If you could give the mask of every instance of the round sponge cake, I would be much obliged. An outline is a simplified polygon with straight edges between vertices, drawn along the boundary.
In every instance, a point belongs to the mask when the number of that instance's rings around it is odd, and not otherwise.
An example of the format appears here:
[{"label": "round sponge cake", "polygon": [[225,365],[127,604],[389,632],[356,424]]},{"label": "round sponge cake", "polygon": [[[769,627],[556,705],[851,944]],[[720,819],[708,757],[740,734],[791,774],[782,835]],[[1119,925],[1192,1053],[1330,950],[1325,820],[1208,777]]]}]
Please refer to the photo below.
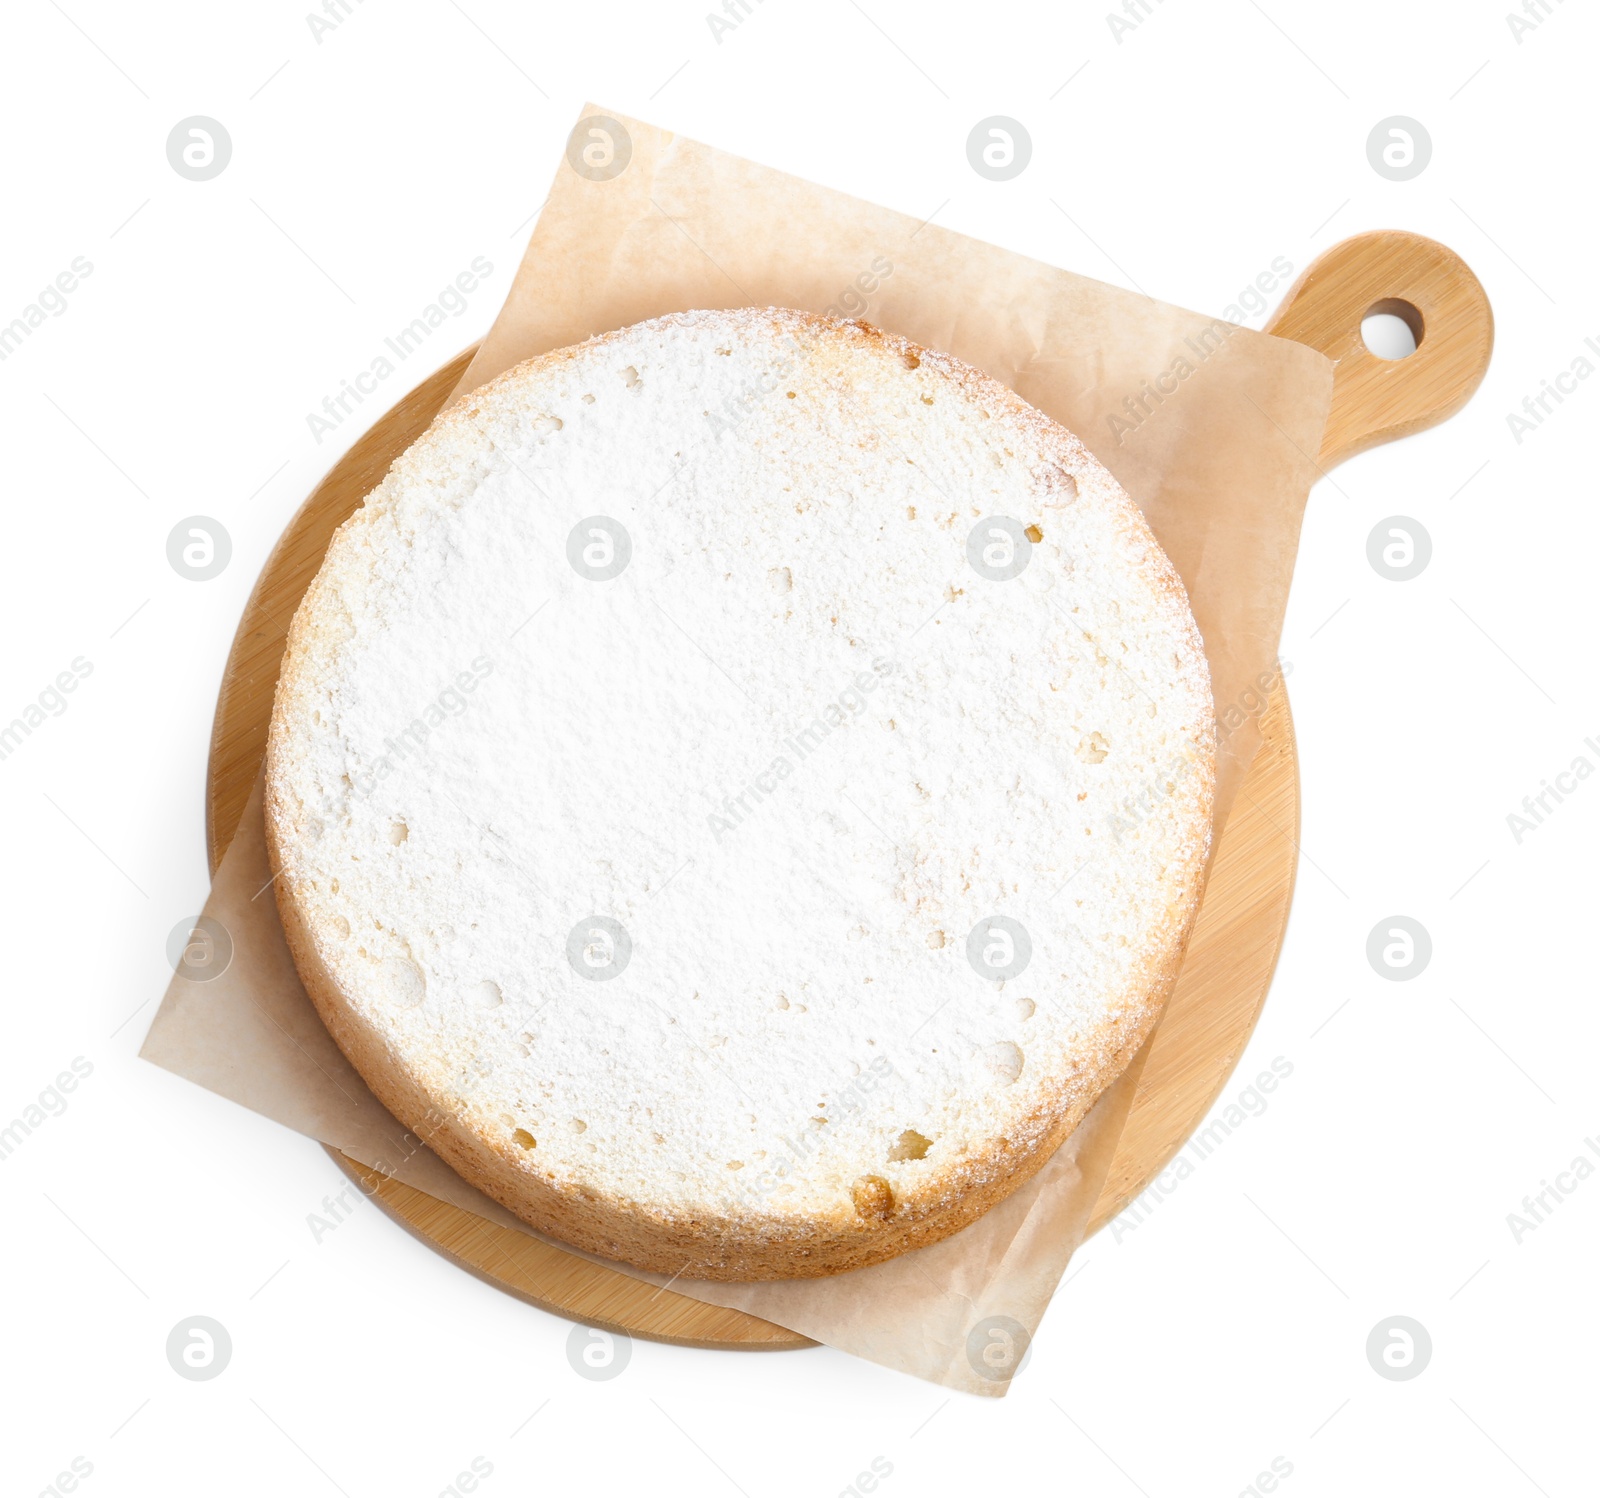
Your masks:
[{"label": "round sponge cake", "polygon": [[526,361],[443,413],[339,531],[292,627],[270,733],[265,810],[280,907],[298,970],[332,1034],[384,1104],[468,1179],[536,1228],[593,1253],[688,1279],[753,1280],[838,1273],[943,1239],[1004,1198],[1044,1163],[1148,1035],[1175,976],[1199,901],[1211,834],[1214,739],[1209,670],[1181,583],[1129,497],[1075,437],[974,368],[864,325],[769,308],[670,315]]}]

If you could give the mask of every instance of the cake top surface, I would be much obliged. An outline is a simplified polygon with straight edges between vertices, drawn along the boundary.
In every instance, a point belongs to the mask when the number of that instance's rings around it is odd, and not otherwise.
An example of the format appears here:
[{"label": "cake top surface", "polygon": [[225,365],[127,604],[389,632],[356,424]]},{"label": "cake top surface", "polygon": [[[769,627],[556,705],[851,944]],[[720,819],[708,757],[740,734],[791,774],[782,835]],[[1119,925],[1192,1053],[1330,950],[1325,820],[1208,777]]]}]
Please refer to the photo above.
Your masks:
[{"label": "cake top surface", "polygon": [[1211,835],[1212,709],[1205,657],[1180,584],[1131,500],[1073,436],[970,367],[868,328],[770,308],[666,316],[518,366],[445,413],[340,531],[297,619],[280,689],[269,774],[284,878],[343,1002],[383,1037],[387,1058],[492,1148],[548,1181],[669,1213],[755,1218],[835,1212],[864,1174],[884,1178],[899,1198],[935,1197],[1102,1084],[1180,947]]}]

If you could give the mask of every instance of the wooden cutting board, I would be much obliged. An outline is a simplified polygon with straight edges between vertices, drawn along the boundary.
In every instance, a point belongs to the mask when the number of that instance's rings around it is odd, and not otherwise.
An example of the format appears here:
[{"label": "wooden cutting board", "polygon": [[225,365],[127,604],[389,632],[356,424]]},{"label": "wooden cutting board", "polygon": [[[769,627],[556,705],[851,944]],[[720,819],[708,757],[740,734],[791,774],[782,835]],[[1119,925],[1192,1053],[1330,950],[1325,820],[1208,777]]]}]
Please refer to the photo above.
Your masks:
[{"label": "wooden cutting board", "polygon": [[[1254,1029],[1281,947],[1294,886],[1299,836],[1299,791],[1293,727],[1286,696],[1279,690],[1262,719],[1263,745],[1219,838],[1205,897],[1177,987],[1155,1036],[1127,1124],[1088,1231],[1097,1231],[1158,1176],[1208,1113]],[[1332,407],[1318,461],[1323,470],[1362,449],[1442,421],[1466,402],[1486,372],[1494,326],[1488,300],[1471,270],[1449,249],[1414,234],[1384,230],[1348,239],[1316,259],[1286,296],[1266,330],[1311,345],[1336,361]],[[207,783],[207,837],[213,873],[230,843],[263,759],[273,696],[290,621],[336,530],[438,412],[476,351],[469,348],[399,401],[340,460],[297,512],[269,558],[244,613],[227,662],[214,721]],[[811,1346],[809,1339],[766,1321],[653,1286],[459,1209],[369,1170],[330,1147],[329,1153],[391,1216],[441,1253],[507,1292],[566,1317],[630,1334],[698,1346],[768,1349]],[[1373,310],[1397,313],[1413,328],[1418,351],[1400,362],[1373,356],[1361,341],[1360,321]]]}]

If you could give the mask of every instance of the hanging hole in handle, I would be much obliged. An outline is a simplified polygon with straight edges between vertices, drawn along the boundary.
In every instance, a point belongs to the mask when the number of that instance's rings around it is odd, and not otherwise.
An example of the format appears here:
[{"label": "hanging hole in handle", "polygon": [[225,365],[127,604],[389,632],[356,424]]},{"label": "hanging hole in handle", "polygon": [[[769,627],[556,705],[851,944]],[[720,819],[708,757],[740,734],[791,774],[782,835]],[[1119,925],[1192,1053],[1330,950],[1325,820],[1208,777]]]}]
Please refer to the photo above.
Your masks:
[{"label": "hanging hole in handle", "polygon": [[1362,319],[1361,328],[1362,341],[1368,350],[1377,357],[1392,361],[1398,361],[1410,356],[1423,342],[1425,327],[1421,312],[1412,304],[1402,299],[1388,298],[1374,303]]}]

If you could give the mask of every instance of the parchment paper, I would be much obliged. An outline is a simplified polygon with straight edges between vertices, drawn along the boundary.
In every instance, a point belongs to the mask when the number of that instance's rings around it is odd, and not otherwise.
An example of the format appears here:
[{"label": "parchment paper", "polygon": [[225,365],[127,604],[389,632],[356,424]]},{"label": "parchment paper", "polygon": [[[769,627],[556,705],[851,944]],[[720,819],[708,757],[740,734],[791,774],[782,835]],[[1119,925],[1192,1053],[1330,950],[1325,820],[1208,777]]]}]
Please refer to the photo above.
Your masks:
[{"label": "parchment paper", "polygon": [[[541,1235],[465,1181],[383,1108],[331,1038],[296,974],[273,899],[259,777],[233,841],[219,868],[203,914],[227,931],[233,949],[228,965],[214,978],[174,977],[141,1051],[143,1057],[440,1199],[538,1239]],[[563,1243],[560,1248],[695,1298],[747,1310],[842,1349],[947,1385],[985,1394],[1004,1394],[1008,1383],[979,1376],[966,1358],[967,1338],[984,1317],[1005,1316],[1032,1333],[1099,1196],[1143,1066],[1143,1052],[1033,1180],[959,1235],[881,1266],[828,1280],[754,1285],[720,1285],[655,1275],[603,1261]]]},{"label": "parchment paper", "polygon": [[[521,359],[650,317],[690,308],[779,305],[860,318],[972,362],[1077,433],[1135,497],[1184,580],[1207,647],[1219,717],[1218,826],[1259,746],[1258,716],[1276,679],[1276,651],[1303,511],[1331,395],[1332,364],[1315,351],[1108,286],[773,171],[594,106],[585,107],[506,304],[455,394],[458,399]],[[712,1303],[737,1307],[873,1361],[973,1394],[1005,1394],[1005,1325],[1016,1324],[1018,1348],[1032,1335],[1083,1233],[1108,1172],[1143,1062],[1143,1052],[1033,1181],[955,1237],[876,1267],[826,1279],[731,1286],[677,1279],[672,1289]],[[499,1223],[540,1237],[461,1179],[383,1109],[328,1036],[294,971],[272,898],[258,784],[204,909],[232,938],[231,965],[208,982],[175,976],[140,1054],[426,1192]]]}]

